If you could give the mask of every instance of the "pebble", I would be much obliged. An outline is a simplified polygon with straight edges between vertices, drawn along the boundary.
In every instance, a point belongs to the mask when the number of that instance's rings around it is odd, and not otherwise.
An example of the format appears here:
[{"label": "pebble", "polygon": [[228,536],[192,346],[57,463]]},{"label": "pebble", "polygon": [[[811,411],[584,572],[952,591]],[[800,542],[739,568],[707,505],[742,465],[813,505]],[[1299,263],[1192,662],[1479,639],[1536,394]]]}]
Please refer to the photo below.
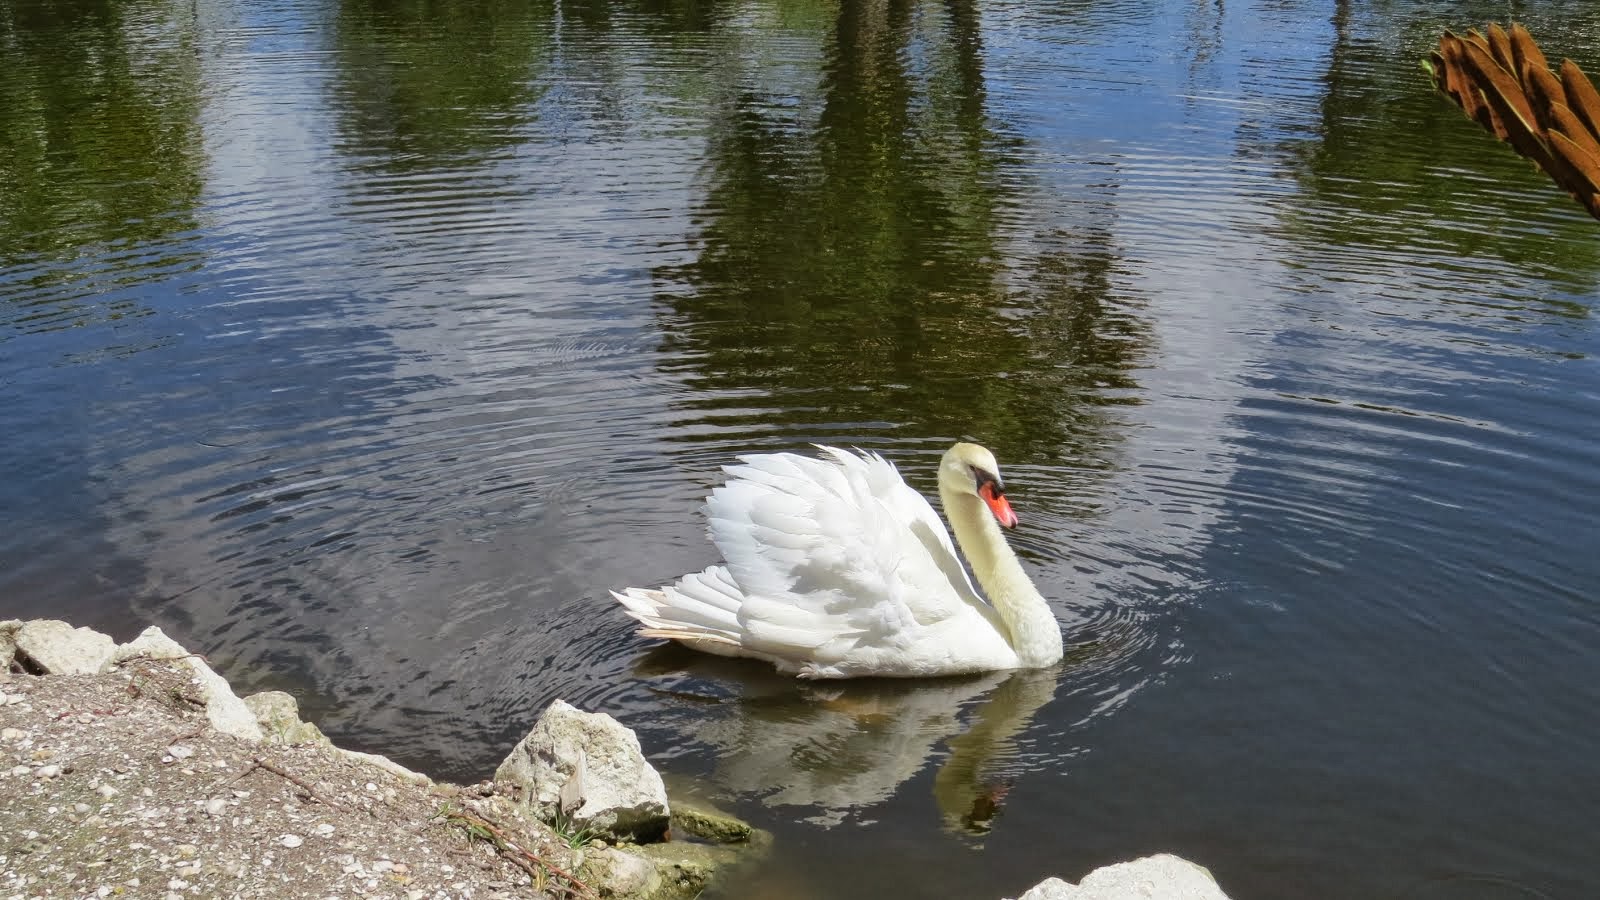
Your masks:
[{"label": "pebble", "polygon": [[9,773],[10,775],[19,777],[28,775],[32,770],[29,766],[23,765],[18,765],[11,769]]},{"label": "pebble", "polygon": [[219,816],[225,811],[227,806],[226,801],[220,798],[212,798],[206,802],[205,807],[206,813],[212,816]]},{"label": "pebble", "polygon": [[322,837],[329,837],[334,834],[335,828],[331,824],[325,823],[321,823],[315,827],[315,833]]},{"label": "pebble", "polygon": [[187,859],[193,859],[198,853],[198,846],[191,844],[178,844],[174,849],[177,854],[182,858]]},{"label": "pebble", "polygon": [[108,784],[102,784],[96,791],[104,798],[109,799],[117,795],[120,791]]},{"label": "pebble", "polygon": [[62,771],[60,765],[51,764],[40,767],[35,773],[37,777],[52,779],[58,777]]},{"label": "pebble", "polygon": [[0,740],[9,742],[21,740],[27,733],[20,729],[12,727],[7,727],[0,730]]},{"label": "pebble", "polygon": [[186,759],[193,756],[195,752],[192,747],[184,745],[173,745],[165,749],[167,753],[177,760]]},{"label": "pebble", "polygon": [[299,847],[303,844],[303,838],[297,835],[291,834],[281,836],[280,841],[283,846],[291,849]]},{"label": "pebble", "polygon": [[74,805],[74,811],[80,815],[89,813],[92,808],[89,804],[79,802]]},{"label": "pebble", "polygon": [[381,859],[374,862],[372,866],[372,871],[379,874],[383,874],[392,870],[394,866],[392,861]]},{"label": "pebble", "polygon": [[25,695],[19,694],[8,694],[4,696],[4,701],[5,705],[12,705],[24,702],[27,699]]}]

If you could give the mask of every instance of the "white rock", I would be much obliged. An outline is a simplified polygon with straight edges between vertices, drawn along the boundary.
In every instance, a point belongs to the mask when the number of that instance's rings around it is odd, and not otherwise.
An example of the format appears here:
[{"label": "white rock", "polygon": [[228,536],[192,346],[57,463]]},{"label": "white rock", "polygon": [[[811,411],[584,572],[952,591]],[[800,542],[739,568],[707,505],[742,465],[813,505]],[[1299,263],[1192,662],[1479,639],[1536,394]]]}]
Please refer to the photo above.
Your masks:
[{"label": "white rock", "polygon": [[[340,756],[355,762],[379,768],[405,780],[424,786],[432,786],[433,783],[429,777],[409,769],[381,755],[348,750],[341,748],[333,748]],[[366,789],[376,791],[377,785],[369,782]]]},{"label": "white rock", "polygon": [[1174,855],[1158,854],[1096,869],[1075,886],[1058,878],[1048,878],[1025,893],[1017,900],[1228,900],[1206,869]]},{"label": "white rock", "polygon": [[191,747],[184,745],[172,745],[166,749],[166,752],[176,759],[186,759],[193,756],[195,751]]},{"label": "white rock", "polygon": [[14,661],[16,647],[15,638],[16,633],[23,625],[22,620],[10,620],[0,621],[0,671],[9,671]]},{"label": "white rock", "polygon": [[34,620],[23,623],[16,631],[13,638],[16,656],[47,675],[96,674],[111,656],[116,645],[110,637],[87,627],[75,628],[68,623],[57,620]]},{"label": "white rock", "polygon": [[27,734],[20,729],[9,727],[0,730],[0,741],[11,742],[22,740]]},{"label": "white rock", "polygon": [[292,834],[286,834],[281,837],[280,841],[283,846],[291,849],[296,848],[302,845],[304,841],[300,836]]},{"label": "white rock", "polygon": [[323,837],[329,837],[334,834],[335,830],[333,825],[326,823],[321,823],[316,826],[314,830],[317,835]]},{"label": "white rock", "polygon": [[[521,786],[534,815],[548,821],[562,810],[563,793],[571,810],[565,813],[576,827],[642,840],[656,839],[668,825],[669,807],[662,779],[644,758],[637,736],[608,715],[582,712],[561,700],[555,700],[497,770],[496,779]],[[576,791],[567,785],[576,775],[582,780]]]},{"label": "white rock", "polygon": [[201,696],[205,700],[208,721],[217,730],[249,741],[258,742],[263,739],[263,734],[254,714],[234,693],[226,680],[216,673],[203,661],[164,634],[160,628],[153,626],[147,628],[133,641],[116,647],[105,667],[110,666],[136,656],[146,656],[153,659],[178,659],[192,669],[199,684]]},{"label": "white rock", "polygon": [[214,817],[222,815],[225,811],[227,807],[226,801],[221,798],[213,798],[206,801],[204,808],[207,814]]},{"label": "white rock", "polygon": [[255,716],[267,740],[273,743],[296,744],[311,742],[327,745],[332,744],[316,725],[301,720],[297,702],[292,695],[282,691],[262,691],[242,699]]},{"label": "white rock", "polygon": [[61,766],[52,764],[43,766],[35,771],[36,777],[51,779],[58,777],[61,773]]}]

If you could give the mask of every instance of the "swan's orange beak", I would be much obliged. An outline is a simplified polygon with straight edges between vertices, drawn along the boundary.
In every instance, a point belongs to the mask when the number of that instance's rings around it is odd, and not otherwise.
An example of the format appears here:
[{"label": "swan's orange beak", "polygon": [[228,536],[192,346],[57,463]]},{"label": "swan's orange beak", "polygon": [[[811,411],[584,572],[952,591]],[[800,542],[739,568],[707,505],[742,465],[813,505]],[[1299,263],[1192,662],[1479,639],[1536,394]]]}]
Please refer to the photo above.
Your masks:
[{"label": "swan's orange beak", "polygon": [[990,508],[998,523],[1007,528],[1015,527],[1018,523],[1018,519],[1005,496],[996,490],[996,485],[992,482],[986,482],[979,489],[979,495]]}]

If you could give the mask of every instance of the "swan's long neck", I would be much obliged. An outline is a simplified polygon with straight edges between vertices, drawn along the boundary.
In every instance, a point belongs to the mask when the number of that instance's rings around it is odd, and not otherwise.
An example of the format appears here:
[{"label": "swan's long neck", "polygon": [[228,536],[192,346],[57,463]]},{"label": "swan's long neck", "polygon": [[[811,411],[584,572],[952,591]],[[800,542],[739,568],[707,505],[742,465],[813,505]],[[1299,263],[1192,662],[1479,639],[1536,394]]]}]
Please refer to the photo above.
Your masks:
[{"label": "swan's long neck", "polygon": [[980,498],[968,492],[948,489],[941,483],[940,496],[957,543],[969,562],[976,577],[992,605],[1009,630],[1011,643],[1024,668],[1053,664],[1062,658],[1063,648],[1060,626],[1045,600],[1037,591],[1005,539],[999,525]]}]

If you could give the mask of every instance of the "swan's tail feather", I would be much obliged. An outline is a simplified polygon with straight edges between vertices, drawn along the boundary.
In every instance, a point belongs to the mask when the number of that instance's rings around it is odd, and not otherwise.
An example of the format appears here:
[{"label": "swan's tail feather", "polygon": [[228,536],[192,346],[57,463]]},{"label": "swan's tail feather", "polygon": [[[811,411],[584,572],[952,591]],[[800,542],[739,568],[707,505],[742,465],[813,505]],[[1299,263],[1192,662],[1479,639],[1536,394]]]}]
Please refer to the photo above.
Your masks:
[{"label": "swan's tail feather", "polygon": [[639,636],[677,641],[695,650],[725,656],[743,656],[770,661],[782,671],[799,672],[799,662],[816,657],[833,658],[857,642],[861,631],[847,624],[789,604],[744,595],[726,566],[718,566],[682,577],[678,582],[658,589],[630,588],[611,594],[641,626],[636,632]]},{"label": "swan's tail feather", "polygon": [[701,572],[685,576],[675,584],[657,590],[633,588],[611,593],[642,626],[637,633],[642,636],[680,641],[696,649],[728,655],[742,647],[743,630],[737,613],[744,599],[725,567],[715,566]]}]

